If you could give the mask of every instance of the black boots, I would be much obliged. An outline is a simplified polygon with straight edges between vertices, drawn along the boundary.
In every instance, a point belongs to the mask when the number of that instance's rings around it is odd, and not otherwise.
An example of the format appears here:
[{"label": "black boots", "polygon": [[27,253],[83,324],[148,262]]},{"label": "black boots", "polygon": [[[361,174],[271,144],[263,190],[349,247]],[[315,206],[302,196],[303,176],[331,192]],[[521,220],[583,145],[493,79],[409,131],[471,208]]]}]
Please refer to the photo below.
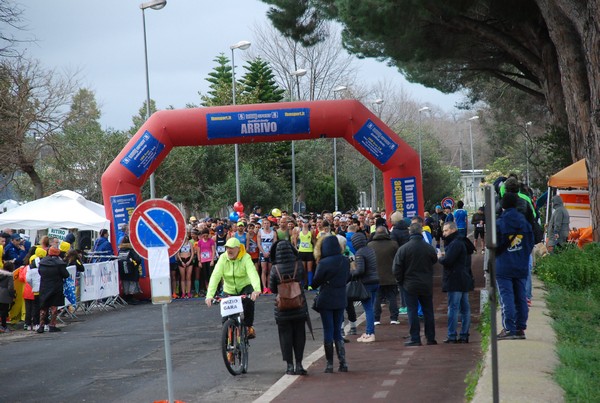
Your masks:
[{"label": "black boots", "polygon": [[295,371],[295,375],[307,375],[307,372],[303,367],[301,362],[297,362],[296,365]]},{"label": "black boots", "polygon": [[287,363],[286,375],[295,375],[294,368],[293,362],[289,361]]},{"label": "black boots", "polygon": [[339,369],[338,367],[339,372],[348,372],[348,367],[346,361],[344,340],[339,340],[341,341],[335,341],[335,346],[339,362]]},{"label": "black boots", "polygon": [[327,364],[326,362],[326,367],[324,371],[326,373],[333,373],[333,343],[325,343],[324,346],[325,353]]}]

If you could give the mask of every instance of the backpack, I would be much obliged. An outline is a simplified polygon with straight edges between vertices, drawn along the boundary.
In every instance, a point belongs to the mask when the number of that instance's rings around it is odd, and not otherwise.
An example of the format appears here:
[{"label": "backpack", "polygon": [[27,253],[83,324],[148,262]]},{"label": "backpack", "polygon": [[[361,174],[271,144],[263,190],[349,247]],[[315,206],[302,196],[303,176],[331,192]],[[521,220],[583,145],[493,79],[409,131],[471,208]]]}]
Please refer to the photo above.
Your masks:
[{"label": "backpack", "polygon": [[281,311],[293,310],[302,308],[304,304],[301,287],[299,282],[295,280],[297,264],[295,266],[293,275],[284,277],[283,279],[276,265],[274,267],[281,283],[278,286],[278,291],[275,304],[278,310]]}]

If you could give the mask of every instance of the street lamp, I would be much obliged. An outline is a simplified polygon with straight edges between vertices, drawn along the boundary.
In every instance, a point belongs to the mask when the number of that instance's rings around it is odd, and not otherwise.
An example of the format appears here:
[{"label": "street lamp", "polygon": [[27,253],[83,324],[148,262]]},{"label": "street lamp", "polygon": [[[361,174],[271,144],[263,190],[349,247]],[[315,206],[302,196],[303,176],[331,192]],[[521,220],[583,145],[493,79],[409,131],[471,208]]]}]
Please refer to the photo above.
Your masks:
[{"label": "street lamp", "polygon": [[526,135],[525,139],[526,157],[526,184],[529,188],[530,184],[530,180],[529,161],[529,157],[528,144],[529,138],[528,127],[532,125],[532,124],[531,120],[525,124],[525,131]]},{"label": "street lamp", "polygon": [[[147,42],[146,31],[145,14],[145,10],[149,8],[156,10],[159,10],[165,7],[167,3],[167,0],[155,0],[143,3],[139,6],[142,11],[143,23],[144,48],[145,60],[146,88],[146,120],[148,120],[151,114],[150,103],[149,73],[148,63]],[[155,198],[155,178],[154,173],[151,173],[150,178],[150,197],[151,199]]]},{"label": "street lamp", "polygon": [[[293,139],[291,142],[292,164],[292,211],[295,211],[296,199],[296,188],[295,165],[295,143]],[[305,76],[308,70],[303,69],[299,69],[289,74],[293,77],[295,77],[296,83],[295,82],[298,92],[298,100],[300,100],[300,96],[299,77]],[[290,101],[293,101],[293,83],[292,88],[290,92]]]},{"label": "street lamp", "polygon": [[472,128],[472,121],[479,119],[479,116],[476,115],[468,119],[469,123],[470,146],[471,157],[472,179],[472,189],[473,195],[474,207],[477,208],[477,195],[475,183],[474,159],[473,145]]},{"label": "street lamp", "polygon": [[[232,105],[236,106],[236,89],[235,72],[234,53],[235,49],[245,50],[249,48],[252,44],[248,41],[240,41],[235,44],[230,46],[232,58],[231,57],[232,67]],[[236,191],[236,201],[240,201],[241,197],[240,193],[239,166],[239,147],[237,143],[234,145],[235,153],[235,169]]]},{"label": "street lamp", "polygon": [[422,142],[421,137],[422,139],[421,117],[421,113],[430,110],[430,108],[426,106],[424,107],[423,107],[418,110],[419,114],[419,118],[418,139],[418,150],[419,156],[420,170],[421,180],[423,180],[422,164]]},{"label": "street lamp", "polygon": [[[371,207],[375,212],[376,210],[377,204],[376,173],[375,165],[373,163],[372,166],[372,194]],[[380,105],[377,109],[378,111],[377,115],[380,120],[381,118],[381,105],[383,104],[384,100],[380,98],[376,99],[372,102],[375,105]]]},{"label": "street lamp", "polygon": [[[339,210],[338,209],[338,202],[337,181],[337,138],[333,138],[334,164],[334,197],[335,211]],[[338,85],[333,89],[334,95],[334,99],[338,92],[344,91],[348,88],[342,85]]]}]

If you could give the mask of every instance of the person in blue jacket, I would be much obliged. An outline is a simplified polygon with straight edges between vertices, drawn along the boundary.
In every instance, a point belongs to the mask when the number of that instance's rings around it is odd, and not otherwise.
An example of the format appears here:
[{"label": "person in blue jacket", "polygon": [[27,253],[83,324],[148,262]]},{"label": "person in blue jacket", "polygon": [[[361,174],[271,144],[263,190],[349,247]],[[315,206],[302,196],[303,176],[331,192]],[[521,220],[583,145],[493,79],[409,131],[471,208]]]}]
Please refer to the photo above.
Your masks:
[{"label": "person in blue jacket", "polygon": [[109,233],[107,229],[101,229],[99,236],[96,240],[93,249],[94,258],[93,263],[106,261],[110,260],[113,253],[113,249],[111,244],[109,240]]},{"label": "person in blue jacket", "polygon": [[517,209],[519,197],[516,193],[506,193],[501,201],[503,211],[497,221],[497,233],[498,247],[496,251],[496,280],[500,298],[503,329],[498,336],[498,340],[507,339],[525,339],[525,331],[527,327],[528,309],[526,290],[526,285],[528,273],[529,257],[534,246],[534,238],[531,225]]}]

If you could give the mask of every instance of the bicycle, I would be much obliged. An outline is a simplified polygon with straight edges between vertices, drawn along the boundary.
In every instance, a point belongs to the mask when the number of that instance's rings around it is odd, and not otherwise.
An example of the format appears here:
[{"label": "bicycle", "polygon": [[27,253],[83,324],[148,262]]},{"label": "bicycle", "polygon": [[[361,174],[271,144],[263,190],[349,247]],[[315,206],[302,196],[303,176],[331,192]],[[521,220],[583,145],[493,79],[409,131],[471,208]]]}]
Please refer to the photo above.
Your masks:
[{"label": "bicycle", "polygon": [[247,331],[246,327],[243,323],[243,311],[242,300],[246,298],[250,298],[250,295],[242,295],[223,298],[214,298],[213,302],[221,305],[221,315],[225,320],[223,324],[221,340],[222,355],[227,370],[234,376],[247,372],[248,366],[248,354],[249,344]]}]

